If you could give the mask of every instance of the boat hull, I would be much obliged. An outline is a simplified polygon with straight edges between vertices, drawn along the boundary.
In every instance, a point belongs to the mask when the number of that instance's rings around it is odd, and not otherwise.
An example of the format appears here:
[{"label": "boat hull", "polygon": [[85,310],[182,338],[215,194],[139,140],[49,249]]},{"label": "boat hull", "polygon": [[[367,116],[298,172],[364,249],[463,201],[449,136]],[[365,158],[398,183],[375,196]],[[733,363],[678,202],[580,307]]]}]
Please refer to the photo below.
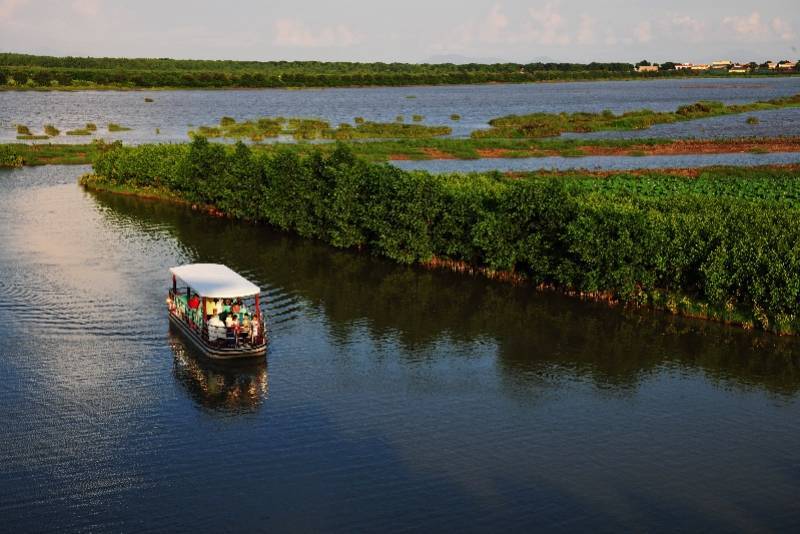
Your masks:
[{"label": "boat hull", "polygon": [[178,331],[192,346],[196,350],[208,358],[219,361],[232,360],[238,360],[258,358],[263,358],[266,353],[266,344],[250,348],[218,348],[207,345],[199,335],[181,320],[171,313],[168,314],[170,325]]}]

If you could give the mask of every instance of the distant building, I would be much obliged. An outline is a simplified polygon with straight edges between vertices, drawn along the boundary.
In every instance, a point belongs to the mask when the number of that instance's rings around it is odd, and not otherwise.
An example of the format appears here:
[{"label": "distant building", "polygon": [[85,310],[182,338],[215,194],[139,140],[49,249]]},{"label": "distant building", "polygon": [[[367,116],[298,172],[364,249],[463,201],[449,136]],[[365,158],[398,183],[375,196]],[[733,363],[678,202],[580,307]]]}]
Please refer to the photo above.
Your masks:
[{"label": "distant building", "polygon": [[710,69],[715,70],[724,70],[722,69],[729,70],[733,65],[733,61],[724,60],[722,61],[715,61],[710,65]]},{"label": "distant building", "polygon": [[691,66],[691,70],[694,71],[707,71],[710,69],[710,65],[706,64],[697,64]]},{"label": "distant building", "polygon": [[693,64],[689,63],[682,63],[680,64],[676,64],[675,66],[675,70],[680,70],[678,71],[685,70],[691,70],[693,66]]},{"label": "distant building", "polygon": [[797,62],[785,61],[781,61],[777,66],[777,70],[787,71],[790,70],[795,70],[797,67]]},{"label": "distant building", "polygon": [[735,74],[745,74],[749,73],[751,69],[749,65],[745,65],[735,64],[729,70],[730,73]]},{"label": "distant building", "polygon": [[659,70],[659,66],[657,65],[644,65],[636,67],[636,71],[640,73],[649,72],[658,72]]},{"label": "distant building", "polygon": [[766,64],[767,68],[771,70],[775,70],[777,68],[777,64],[776,63],[772,61],[768,61]]}]

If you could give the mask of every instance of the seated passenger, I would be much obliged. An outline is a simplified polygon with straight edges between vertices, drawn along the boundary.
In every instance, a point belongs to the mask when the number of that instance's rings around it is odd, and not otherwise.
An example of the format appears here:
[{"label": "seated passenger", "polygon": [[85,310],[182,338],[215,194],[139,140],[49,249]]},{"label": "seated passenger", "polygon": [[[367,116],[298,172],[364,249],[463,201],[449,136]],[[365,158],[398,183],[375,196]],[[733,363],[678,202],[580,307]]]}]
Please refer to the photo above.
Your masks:
[{"label": "seated passenger", "polygon": [[188,302],[188,305],[190,309],[194,310],[198,310],[200,306],[200,299],[199,297],[196,293],[192,295],[192,296]]},{"label": "seated passenger", "polygon": [[232,328],[233,324],[233,320],[235,316],[231,313],[227,312],[226,315],[225,322],[225,326],[228,328]]},{"label": "seated passenger", "polygon": [[240,301],[237,299],[231,306],[231,312],[238,315],[240,312]]},{"label": "seated passenger", "polygon": [[215,309],[216,309],[214,300],[212,299],[205,299],[205,308],[204,312],[207,319],[211,317],[211,316],[215,314]]},{"label": "seated passenger", "polygon": [[223,312],[228,312],[228,314],[231,310],[231,299],[226,299],[224,300],[223,309],[222,307]]},{"label": "seated passenger", "polygon": [[216,309],[214,309],[213,314],[211,318],[208,322],[208,331],[209,341],[213,342],[219,340],[224,340],[226,337],[226,327],[223,321],[220,319]]}]

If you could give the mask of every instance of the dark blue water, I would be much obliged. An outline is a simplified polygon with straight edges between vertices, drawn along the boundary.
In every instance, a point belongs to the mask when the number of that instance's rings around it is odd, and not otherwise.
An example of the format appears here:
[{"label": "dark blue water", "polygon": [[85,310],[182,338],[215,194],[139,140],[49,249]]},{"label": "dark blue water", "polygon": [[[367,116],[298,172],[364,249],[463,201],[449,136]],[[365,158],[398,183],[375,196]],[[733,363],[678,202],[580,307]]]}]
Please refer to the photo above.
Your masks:
[{"label": "dark blue water", "polygon": [[[94,531],[260,532],[307,531],[524,531],[795,530],[800,523],[800,360],[797,341],[656,314],[615,309],[475,278],[398,266],[364,254],[338,250],[259,227],[206,217],[181,207],[81,191],[74,183],[82,167],[40,167],[0,173],[0,529],[7,532]],[[254,280],[265,290],[271,341],[267,362],[247,367],[216,367],[195,358],[169,330],[164,303],[169,266],[190,261],[222,261]]]},{"label": "dark blue water", "polygon": [[662,155],[654,156],[596,156],[574,157],[505,158],[466,160],[447,160],[393,161],[392,164],[407,170],[424,170],[432,172],[483,172],[495,170],[504,171],[567,170],[572,169],[603,170],[624,170],[678,168],[694,168],[723,165],[742,166],[774,165],[795,164],[800,163],[800,153],[770,153],[764,154],[742,153],[719,154]]},{"label": "dark blue water", "polygon": [[[53,123],[63,132],[51,142],[85,142],[90,138],[65,136],[65,130],[83,127],[87,121],[99,126],[97,137],[122,140],[127,143],[186,141],[190,126],[216,124],[224,114],[242,120],[265,116],[321,117],[335,125],[343,122],[352,123],[355,117],[391,123],[400,114],[409,122],[414,114],[424,115],[424,124],[451,125],[454,136],[465,137],[475,129],[487,127],[487,121],[498,116],[539,112],[553,113],[583,111],[598,112],[607,109],[617,112],[646,108],[670,112],[681,105],[703,100],[718,100],[729,104],[771,99],[800,93],[800,77],[764,78],[667,79],[647,81],[552,83],[505,85],[296,90],[86,92],[0,92],[0,141],[15,140],[15,124],[24,124],[40,134],[44,124]],[[640,132],[618,132],[613,135],[688,137],[740,137],[744,135],[800,135],[798,111],[789,109],[758,114],[762,125],[745,125],[743,115],[661,126]],[[130,132],[109,134],[105,128],[109,121],[133,128]],[[451,114],[461,114],[461,121],[451,121]],[[152,98],[154,103],[144,103],[144,97]]]}]

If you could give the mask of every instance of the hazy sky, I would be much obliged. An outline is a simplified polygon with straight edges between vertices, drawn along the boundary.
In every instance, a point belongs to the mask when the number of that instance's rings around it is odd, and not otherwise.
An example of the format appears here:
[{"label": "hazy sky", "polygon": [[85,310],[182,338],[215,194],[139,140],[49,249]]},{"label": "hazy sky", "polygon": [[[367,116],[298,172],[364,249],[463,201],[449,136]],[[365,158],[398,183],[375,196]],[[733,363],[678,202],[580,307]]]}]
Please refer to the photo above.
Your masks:
[{"label": "hazy sky", "polygon": [[216,0],[0,0],[0,51],[69,55],[246,59],[262,60],[285,59],[420,61],[460,58],[483,60],[533,61],[543,59],[583,62],[593,61],[682,60],[699,62],[717,59],[751,60],[800,59],[800,0],[667,0],[663,1],[621,0]]}]

